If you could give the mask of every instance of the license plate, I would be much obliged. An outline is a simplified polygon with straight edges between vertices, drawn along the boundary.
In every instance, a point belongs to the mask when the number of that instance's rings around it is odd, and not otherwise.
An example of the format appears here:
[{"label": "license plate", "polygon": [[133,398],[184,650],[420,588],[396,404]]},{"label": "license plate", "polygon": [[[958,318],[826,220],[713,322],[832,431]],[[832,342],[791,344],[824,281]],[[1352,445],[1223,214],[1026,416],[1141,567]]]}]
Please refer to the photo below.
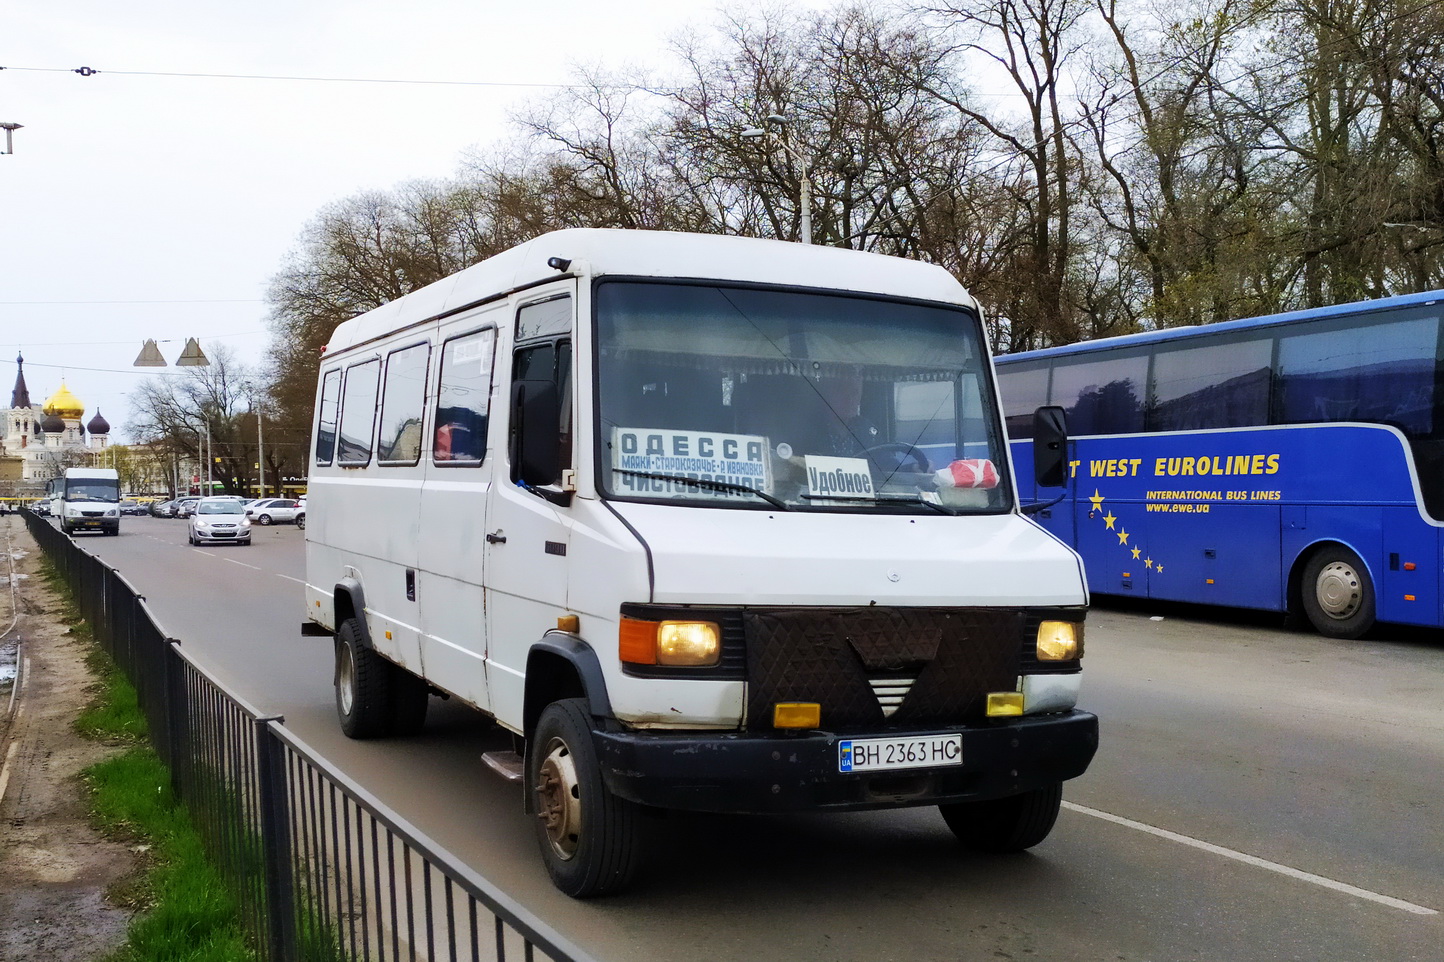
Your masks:
[{"label": "license plate", "polygon": [[961,734],[955,734],[869,739],[850,739],[839,742],[839,772],[882,771],[962,765]]}]

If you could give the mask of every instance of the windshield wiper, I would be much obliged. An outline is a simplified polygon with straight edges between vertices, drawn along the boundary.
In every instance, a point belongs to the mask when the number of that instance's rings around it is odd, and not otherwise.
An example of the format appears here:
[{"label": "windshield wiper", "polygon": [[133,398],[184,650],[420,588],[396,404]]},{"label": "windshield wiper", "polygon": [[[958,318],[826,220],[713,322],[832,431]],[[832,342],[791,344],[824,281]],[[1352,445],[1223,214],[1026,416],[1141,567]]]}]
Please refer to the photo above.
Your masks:
[{"label": "windshield wiper", "polygon": [[873,496],[848,496],[803,494],[798,496],[805,500],[854,502],[863,503],[922,504],[940,513],[950,516],[956,516],[956,512],[952,511],[940,504],[924,499],[920,495],[915,498],[904,495],[888,496],[883,495]]},{"label": "windshield wiper", "polygon": [[781,500],[767,493],[737,483],[650,472],[613,468],[613,473],[636,477],[680,482],[700,488],[717,491],[746,493],[754,495],[782,510],[790,510],[789,506]]}]

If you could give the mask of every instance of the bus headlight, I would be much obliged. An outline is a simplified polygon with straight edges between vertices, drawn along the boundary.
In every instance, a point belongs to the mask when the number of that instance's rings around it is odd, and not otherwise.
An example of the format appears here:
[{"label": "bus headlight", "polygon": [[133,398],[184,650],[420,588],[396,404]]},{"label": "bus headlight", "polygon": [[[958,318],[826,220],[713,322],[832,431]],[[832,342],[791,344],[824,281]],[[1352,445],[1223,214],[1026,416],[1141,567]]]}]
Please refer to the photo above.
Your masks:
[{"label": "bus headlight", "polygon": [[720,628],[713,622],[671,621],[655,622],[623,617],[620,628],[619,651],[622,661],[634,664],[691,667],[702,667],[716,665],[720,658]]},{"label": "bus headlight", "polygon": [[1043,621],[1039,624],[1036,642],[1036,656],[1039,661],[1069,661],[1081,658],[1083,653],[1083,632],[1081,623],[1060,621]]}]

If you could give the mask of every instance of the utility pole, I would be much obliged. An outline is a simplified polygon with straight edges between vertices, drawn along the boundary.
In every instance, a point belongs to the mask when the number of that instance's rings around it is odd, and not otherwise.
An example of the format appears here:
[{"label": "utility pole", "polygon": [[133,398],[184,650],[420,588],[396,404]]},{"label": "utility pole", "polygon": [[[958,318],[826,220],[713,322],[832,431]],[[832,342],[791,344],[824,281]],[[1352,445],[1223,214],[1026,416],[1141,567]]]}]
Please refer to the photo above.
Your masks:
[{"label": "utility pole", "polygon": [[266,497],[264,482],[264,458],[262,412],[258,407],[257,411],[258,443],[258,479],[259,479],[257,496],[261,498]]}]

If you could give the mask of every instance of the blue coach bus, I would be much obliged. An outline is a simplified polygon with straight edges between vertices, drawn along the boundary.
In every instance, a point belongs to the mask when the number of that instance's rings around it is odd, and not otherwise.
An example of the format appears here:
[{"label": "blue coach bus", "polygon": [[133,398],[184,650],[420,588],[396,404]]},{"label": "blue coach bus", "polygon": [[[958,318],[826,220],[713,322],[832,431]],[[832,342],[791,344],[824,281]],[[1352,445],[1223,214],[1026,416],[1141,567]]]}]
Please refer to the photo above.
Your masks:
[{"label": "blue coach bus", "polygon": [[[1015,457],[1028,463],[1032,412],[1043,403],[1064,407],[1074,445],[1064,499],[1036,514],[1040,522],[1081,552],[1094,593],[1281,611],[1331,637],[1358,638],[1377,620],[1436,627],[1444,623],[1440,587],[1444,521],[1444,358],[1441,324],[1444,290],[1272,316],[1119,337],[999,357],[998,376]],[[1020,476],[1021,494],[1037,502],[1051,498]]]}]

